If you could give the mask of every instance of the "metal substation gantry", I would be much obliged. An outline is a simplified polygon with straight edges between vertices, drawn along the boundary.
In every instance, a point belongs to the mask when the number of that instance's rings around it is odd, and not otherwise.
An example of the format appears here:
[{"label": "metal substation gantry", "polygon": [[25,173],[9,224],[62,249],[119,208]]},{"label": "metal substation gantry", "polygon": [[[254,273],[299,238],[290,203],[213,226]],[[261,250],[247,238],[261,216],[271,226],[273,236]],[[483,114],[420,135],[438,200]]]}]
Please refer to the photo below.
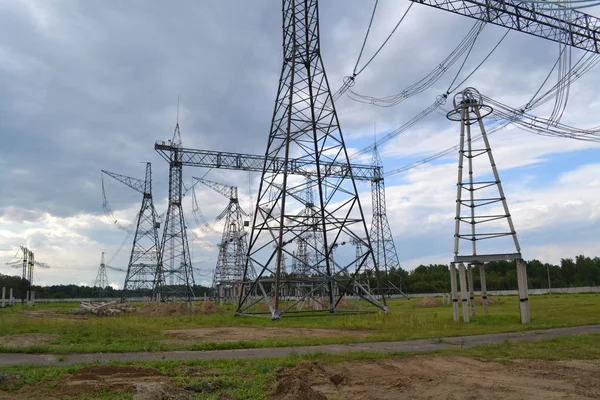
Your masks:
[{"label": "metal substation gantry", "polygon": [[[454,109],[447,114],[447,118],[453,121],[459,121],[461,125],[458,164],[454,244],[454,259],[450,265],[451,293],[454,320],[459,320],[458,291],[460,287],[463,319],[467,323],[471,315],[475,315],[473,267],[478,266],[481,285],[481,292],[484,316],[488,314],[488,306],[485,273],[485,263],[495,261],[516,261],[518,288],[522,323],[528,323],[530,319],[528,296],[526,267],[521,255],[521,250],[498,171],[483,121],[494,110],[489,105],[483,104],[481,95],[474,88],[467,88],[454,96],[453,105]],[[461,254],[461,244],[471,244],[465,252]],[[515,251],[498,253],[498,249],[509,249]],[[457,284],[457,266],[458,264],[459,288]]]}]

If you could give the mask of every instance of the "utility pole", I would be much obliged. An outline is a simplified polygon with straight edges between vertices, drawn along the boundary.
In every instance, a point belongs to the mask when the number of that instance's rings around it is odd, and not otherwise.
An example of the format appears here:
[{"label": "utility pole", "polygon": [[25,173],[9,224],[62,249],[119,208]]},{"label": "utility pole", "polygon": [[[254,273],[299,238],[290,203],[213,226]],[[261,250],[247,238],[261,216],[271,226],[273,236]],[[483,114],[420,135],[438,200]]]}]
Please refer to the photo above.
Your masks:
[{"label": "utility pole", "polygon": [[[244,275],[244,289],[235,315],[261,315],[261,305],[266,303],[271,319],[278,319],[309,298],[331,313],[341,312],[337,305],[346,293],[359,297],[379,310],[388,311],[383,297],[381,302],[356,281],[356,276],[365,270],[368,262],[374,266],[377,278],[379,276],[363,212],[320,52],[318,0],[283,0],[283,64],[267,148],[263,160],[262,173],[249,243],[248,257]],[[280,301],[285,289],[290,283],[282,272],[284,255],[297,259],[299,255],[289,246],[313,228],[303,220],[302,213],[304,200],[296,192],[304,185],[316,193],[315,208],[318,231],[323,232],[323,245],[311,250],[317,254],[316,259],[308,262],[308,272],[314,276],[309,289],[290,302]],[[362,242],[365,250],[358,261],[352,253],[334,262],[331,254],[337,246],[354,239]],[[289,165],[292,157],[314,166],[315,174],[310,176],[306,182],[299,182],[291,178],[297,165]],[[325,165],[339,165],[340,169],[334,172]],[[358,263],[357,272],[350,274],[350,268]],[[251,279],[251,271],[256,267],[256,279]],[[283,163],[273,161],[282,157]]]}]

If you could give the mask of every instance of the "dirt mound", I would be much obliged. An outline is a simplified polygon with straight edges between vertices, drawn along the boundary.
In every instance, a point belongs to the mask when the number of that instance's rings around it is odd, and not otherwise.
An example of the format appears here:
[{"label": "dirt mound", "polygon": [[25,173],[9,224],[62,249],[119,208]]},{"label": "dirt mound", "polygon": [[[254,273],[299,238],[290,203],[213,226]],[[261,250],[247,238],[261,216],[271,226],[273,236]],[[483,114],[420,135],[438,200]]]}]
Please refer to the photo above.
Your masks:
[{"label": "dirt mound", "polygon": [[99,392],[107,390],[121,392],[132,392],[136,390],[138,384],[150,382],[166,382],[168,378],[156,370],[149,368],[145,368],[134,366],[101,365],[99,366],[92,366],[81,369],[72,374],[62,378],[56,388],[61,394],[73,396],[88,394],[91,392]]},{"label": "dirt mound", "polygon": [[443,306],[442,302],[435,298],[431,297],[425,297],[415,306],[420,307],[438,307]]},{"label": "dirt mound", "polygon": [[337,305],[336,309],[343,310],[357,310],[358,308],[357,304],[349,301],[344,297],[342,298],[341,298]]},{"label": "dirt mound", "polygon": [[210,301],[206,301],[202,302],[198,310],[200,314],[212,314],[223,313],[223,310]]},{"label": "dirt mound", "polygon": [[138,308],[138,312],[151,317],[174,316],[178,316],[191,314],[191,310],[187,306],[186,304],[180,303],[168,303],[170,304],[152,302],[145,305],[140,308]]},{"label": "dirt mound", "polygon": [[327,397],[322,393],[313,389],[305,377],[311,377],[311,382],[318,381],[328,382],[325,376],[325,369],[315,362],[302,361],[293,368],[281,368],[276,373],[276,382],[275,386],[269,394],[268,399],[273,400],[327,400]]},{"label": "dirt mound", "polygon": [[49,343],[58,339],[59,335],[55,334],[33,333],[25,333],[23,334],[19,334],[0,336],[0,345],[1,345],[7,348],[15,348],[37,346],[44,346],[49,344]]},{"label": "dirt mound", "polygon": [[406,398],[415,399],[473,399],[490,400],[500,398],[507,400],[526,399],[543,400],[558,398],[600,398],[600,386],[596,377],[600,364],[600,360],[551,362],[538,360],[521,361],[517,360],[511,363],[487,362],[464,357],[418,356],[408,358],[350,362],[334,365],[321,364],[304,361],[294,367],[278,370],[275,383],[269,395],[269,400],[280,399],[294,400],[315,399],[343,399],[348,400],[379,399],[386,400]]},{"label": "dirt mound", "polygon": [[[488,297],[487,301],[488,305],[495,305],[503,303],[499,300]],[[483,303],[481,297],[476,297],[474,300],[475,305],[483,305]]]}]

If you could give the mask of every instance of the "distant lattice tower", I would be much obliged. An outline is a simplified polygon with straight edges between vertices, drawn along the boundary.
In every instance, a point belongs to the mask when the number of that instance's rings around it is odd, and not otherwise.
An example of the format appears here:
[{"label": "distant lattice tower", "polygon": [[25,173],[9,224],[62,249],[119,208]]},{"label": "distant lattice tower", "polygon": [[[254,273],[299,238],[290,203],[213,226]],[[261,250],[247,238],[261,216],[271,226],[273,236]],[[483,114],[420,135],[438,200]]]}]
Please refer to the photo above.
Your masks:
[{"label": "distant lattice tower", "polygon": [[224,226],[221,240],[218,246],[219,252],[213,278],[213,285],[219,298],[226,298],[231,299],[239,297],[239,292],[242,282],[246,256],[247,256],[247,235],[244,228],[247,224],[248,215],[240,206],[238,195],[238,188],[235,186],[230,186],[204,179],[194,178],[196,180],[204,184],[229,200],[227,207],[216,218],[217,221],[224,221]]},{"label": "distant lattice tower", "polygon": [[[310,300],[314,307],[312,311],[344,312],[337,306],[344,295],[356,296],[372,306],[371,310],[387,311],[384,299],[378,300],[348,272],[357,263],[359,273],[364,269],[369,258],[377,270],[362,208],[320,53],[318,6],[317,0],[283,0],[283,65],[260,184],[249,243],[248,257],[244,277],[244,289],[235,315],[269,315],[274,319],[298,310],[298,305]],[[297,192],[303,185],[316,192],[315,217],[323,236],[322,250],[317,249],[316,259],[308,262],[307,269],[312,281],[310,290],[288,301],[282,298],[290,282],[283,270],[284,253],[293,260],[304,255],[295,252],[294,243],[314,228],[302,215],[305,201]],[[288,161],[291,157],[315,165],[315,175],[308,177],[308,183],[297,180],[288,170]],[[363,241],[365,251],[357,261],[353,252],[337,252],[335,263],[331,254],[339,245],[354,239]],[[325,162],[343,165],[342,174],[334,174],[325,166]],[[250,278],[250,272],[256,267],[256,278]],[[275,158],[284,158],[284,163],[275,162]],[[266,303],[270,311],[263,311]]]},{"label": "distant lattice tower", "polygon": [[156,292],[160,290],[164,282],[163,273],[159,258],[160,250],[158,232],[160,225],[159,218],[153,204],[152,187],[152,178],[151,163],[146,163],[145,179],[142,180],[102,170],[102,172],[136,191],[142,195],[142,202],[137,218],[135,232],[123,289],[122,301],[129,297],[146,297],[156,299]]},{"label": "distant lattice tower", "polygon": [[106,288],[109,284],[107,276],[105,260],[105,254],[103,251],[101,254],[101,260],[99,268],[94,283],[94,295],[98,298],[102,298],[106,296]]},{"label": "distant lattice tower", "polygon": [[[463,306],[463,319],[468,322],[470,314],[474,315],[475,311],[472,266],[479,266],[482,297],[485,315],[487,312],[487,300],[484,264],[491,261],[516,260],[522,323],[529,323],[529,310],[527,290],[527,273],[521,254],[521,250],[498,171],[483,122],[484,117],[493,112],[492,108],[482,102],[482,98],[478,91],[472,88],[467,88],[454,96],[454,109],[446,116],[451,120],[460,121],[461,125],[459,151],[454,246],[454,258],[450,268],[454,320],[459,320],[458,305],[458,292],[456,276],[456,264],[459,266],[459,281]],[[483,144],[474,145],[473,130],[479,130]],[[468,244],[468,250],[461,251],[461,244]],[[467,170],[465,175],[465,161]]]},{"label": "distant lattice tower", "polygon": [[161,257],[160,264],[163,270],[164,282],[161,286],[160,295],[162,300],[179,300],[190,301],[195,300],[194,288],[195,284],[187,235],[187,228],[182,207],[183,193],[183,167],[180,153],[182,146],[179,124],[177,123],[175,128],[168,158],[169,166],[169,182],[168,207],[165,219],[161,249]]},{"label": "distant lattice tower", "polygon": [[376,262],[379,270],[383,272],[384,278],[380,281],[381,287],[377,290],[382,294],[386,294],[390,295],[395,294],[403,295],[402,286],[394,285],[389,278],[389,270],[400,270],[400,264],[389,222],[387,217],[383,166],[377,145],[373,147],[373,155],[372,164],[375,168],[374,176],[371,182],[372,204],[372,219],[370,235]]}]

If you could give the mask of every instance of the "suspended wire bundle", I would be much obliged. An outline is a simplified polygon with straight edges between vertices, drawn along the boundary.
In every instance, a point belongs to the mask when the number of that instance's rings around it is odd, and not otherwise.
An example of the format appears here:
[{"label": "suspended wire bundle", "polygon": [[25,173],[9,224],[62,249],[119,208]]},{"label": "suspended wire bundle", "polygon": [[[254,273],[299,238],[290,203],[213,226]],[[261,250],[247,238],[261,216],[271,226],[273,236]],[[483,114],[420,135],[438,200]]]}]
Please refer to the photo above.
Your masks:
[{"label": "suspended wire bundle", "polygon": [[370,104],[382,107],[392,107],[397,105],[409,98],[424,91],[434,85],[447,71],[452,66],[466,53],[470,53],[479,35],[487,23],[484,21],[477,21],[458,45],[458,46],[431,71],[421,79],[407,87],[397,94],[383,97],[375,97],[360,94],[353,90],[348,89],[347,95],[353,100],[361,103]]},{"label": "suspended wire bundle", "polygon": [[[552,136],[567,137],[580,140],[597,141],[598,129],[583,130],[570,127],[548,119],[539,118],[529,114],[527,112],[544,104],[554,98],[559,90],[571,84],[591,70],[600,60],[600,55],[595,53],[585,53],[565,75],[552,87],[540,95],[541,90],[560,61],[560,57],[556,62],[536,93],[532,97],[528,103],[516,109],[509,107],[483,96],[483,98],[498,106],[490,116],[488,124],[488,136],[514,123],[530,132],[546,136]],[[441,158],[458,150],[459,146],[455,145],[440,151],[423,159],[385,173],[385,177],[401,173]],[[481,139],[481,134],[471,139],[475,141]],[[547,128],[552,126],[556,126],[551,131]]]}]

